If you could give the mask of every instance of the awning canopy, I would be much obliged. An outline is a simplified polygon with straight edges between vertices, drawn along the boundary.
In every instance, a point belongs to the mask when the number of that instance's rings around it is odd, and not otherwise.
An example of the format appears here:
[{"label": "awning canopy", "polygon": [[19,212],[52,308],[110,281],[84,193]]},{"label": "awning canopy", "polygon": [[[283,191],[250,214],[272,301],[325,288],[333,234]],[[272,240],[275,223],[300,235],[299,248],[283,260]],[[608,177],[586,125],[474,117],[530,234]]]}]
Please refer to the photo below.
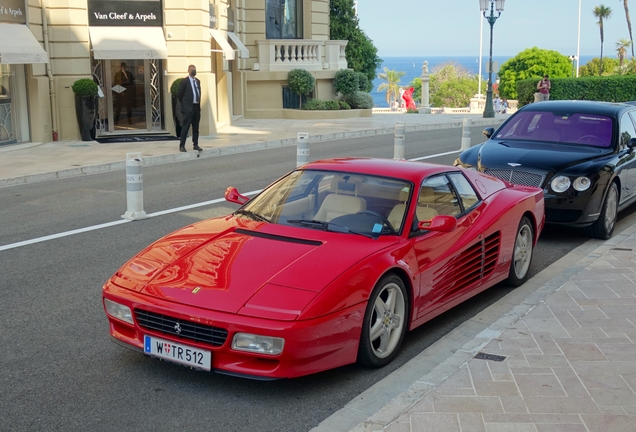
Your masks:
[{"label": "awning canopy", "polygon": [[249,58],[249,51],[245,45],[242,42],[238,36],[233,32],[228,32],[228,37],[232,40],[239,51],[241,59],[242,58]]},{"label": "awning canopy", "polygon": [[234,50],[230,45],[222,32],[218,30],[210,28],[210,34],[216,41],[221,48],[221,50],[224,54],[225,60],[235,60],[235,54]]},{"label": "awning canopy", "polygon": [[93,52],[94,59],[151,59],[156,58],[165,59],[169,56],[162,27],[127,27],[91,26],[89,31]]},{"label": "awning canopy", "polygon": [[26,25],[5,23],[0,23],[0,63],[11,64],[49,63],[48,53],[42,47]]}]

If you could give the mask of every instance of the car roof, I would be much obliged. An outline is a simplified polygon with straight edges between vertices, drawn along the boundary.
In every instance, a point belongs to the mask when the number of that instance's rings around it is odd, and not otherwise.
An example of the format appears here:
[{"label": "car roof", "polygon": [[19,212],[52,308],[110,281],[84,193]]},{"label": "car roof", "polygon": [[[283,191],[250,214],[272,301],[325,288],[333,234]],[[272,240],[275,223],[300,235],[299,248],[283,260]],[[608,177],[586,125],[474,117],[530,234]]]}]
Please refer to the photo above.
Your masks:
[{"label": "car roof", "polygon": [[548,112],[555,111],[574,112],[588,114],[594,114],[610,116],[617,116],[626,111],[631,111],[636,110],[636,106],[626,103],[618,103],[598,101],[570,100],[566,101],[545,101],[532,103],[523,107],[518,111],[523,111],[528,110],[533,111]]},{"label": "car roof", "polygon": [[302,168],[315,170],[347,172],[372,175],[409,180],[417,183],[424,178],[434,174],[445,172],[461,171],[460,168],[450,166],[411,161],[377,158],[335,158],[312,162],[303,166]]}]

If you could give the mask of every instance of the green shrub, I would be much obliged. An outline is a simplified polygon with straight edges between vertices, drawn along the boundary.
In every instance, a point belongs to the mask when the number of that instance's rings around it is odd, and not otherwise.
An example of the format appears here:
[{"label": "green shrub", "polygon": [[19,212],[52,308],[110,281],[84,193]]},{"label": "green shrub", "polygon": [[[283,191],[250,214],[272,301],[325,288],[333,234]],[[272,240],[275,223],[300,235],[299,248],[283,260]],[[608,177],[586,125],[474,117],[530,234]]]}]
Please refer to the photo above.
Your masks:
[{"label": "green shrub", "polygon": [[351,108],[349,104],[344,101],[338,101],[339,106],[341,110],[350,110]]},{"label": "green shrub", "polygon": [[344,101],[348,103],[353,109],[372,109],[374,104],[372,96],[368,93],[360,91],[357,91],[351,95],[345,96]]},{"label": "green shrub", "polygon": [[178,78],[171,84],[170,88],[170,92],[174,95],[177,95],[178,89],[180,82],[185,78]]},{"label": "green shrub", "polygon": [[88,78],[82,78],[75,81],[72,86],[72,89],[75,95],[80,96],[98,96],[98,87],[96,83],[92,79]]},{"label": "green shrub", "polygon": [[419,113],[418,109],[408,108],[410,109],[407,109],[406,113],[409,114],[417,114]]},{"label": "green shrub", "polygon": [[294,92],[299,95],[300,99],[300,106],[302,109],[302,96],[307,95],[312,92],[315,86],[315,79],[311,73],[303,69],[292,69],[288,74],[288,84],[290,89]]},{"label": "green shrub", "polygon": [[360,91],[363,91],[368,93],[372,91],[373,89],[373,84],[372,82],[364,73],[360,72],[356,72],[358,79],[359,87],[358,85]]},{"label": "green shrub", "polygon": [[310,99],[303,105],[302,109],[305,110],[325,110],[325,101],[323,101],[315,99]]},{"label": "green shrub", "polygon": [[358,73],[350,69],[341,69],[335,74],[334,81],[334,89],[337,95],[339,93],[345,97],[350,95],[361,89],[360,86]]},{"label": "green shrub", "polygon": [[325,101],[324,105],[326,110],[339,110],[340,108],[338,101],[328,100],[329,101]]}]

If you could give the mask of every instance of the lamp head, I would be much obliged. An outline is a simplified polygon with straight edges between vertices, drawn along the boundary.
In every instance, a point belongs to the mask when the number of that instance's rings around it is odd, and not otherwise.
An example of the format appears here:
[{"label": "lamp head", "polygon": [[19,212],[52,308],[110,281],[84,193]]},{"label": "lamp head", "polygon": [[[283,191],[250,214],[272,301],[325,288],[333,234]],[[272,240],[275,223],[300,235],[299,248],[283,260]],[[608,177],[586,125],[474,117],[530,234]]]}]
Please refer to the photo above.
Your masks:
[{"label": "lamp head", "polygon": [[502,12],[504,10],[504,6],[505,0],[496,0],[496,6],[495,8],[498,12]]}]

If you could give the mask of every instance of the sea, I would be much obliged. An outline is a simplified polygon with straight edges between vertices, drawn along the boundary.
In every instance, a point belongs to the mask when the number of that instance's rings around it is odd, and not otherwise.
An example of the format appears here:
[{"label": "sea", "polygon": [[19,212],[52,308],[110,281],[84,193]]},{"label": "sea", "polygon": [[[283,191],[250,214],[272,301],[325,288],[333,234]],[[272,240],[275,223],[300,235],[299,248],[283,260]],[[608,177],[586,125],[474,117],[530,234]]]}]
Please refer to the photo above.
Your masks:
[{"label": "sea", "polygon": [[[399,83],[400,86],[407,86],[415,77],[421,77],[422,73],[422,68],[424,61],[428,61],[429,74],[432,73],[434,68],[439,65],[452,62],[461,66],[466,69],[471,73],[475,75],[479,74],[479,56],[458,56],[454,57],[446,56],[433,56],[427,57],[416,56],[412,57],[382,57],[383,62],[376,72],[376,78],[373,82],[373,91],[370,93],[373,98],[375,107],[388,107],[386,100],[386,93],[383,89],[380,93],[377,89],[383,81],[377,78],[377,74],[383,73],[385,67],[391,70],[395,70],[399,72],[405,72]],[[482,58],[482,94],[486,91],[488,75],[487,70],[489,58],[487,55]],[[500,66],[512,56],[493,56],[493,62],[496,62]],[[581,55],[580,66],[585,65],[588,61],[597,56],[587,56]]]}]

